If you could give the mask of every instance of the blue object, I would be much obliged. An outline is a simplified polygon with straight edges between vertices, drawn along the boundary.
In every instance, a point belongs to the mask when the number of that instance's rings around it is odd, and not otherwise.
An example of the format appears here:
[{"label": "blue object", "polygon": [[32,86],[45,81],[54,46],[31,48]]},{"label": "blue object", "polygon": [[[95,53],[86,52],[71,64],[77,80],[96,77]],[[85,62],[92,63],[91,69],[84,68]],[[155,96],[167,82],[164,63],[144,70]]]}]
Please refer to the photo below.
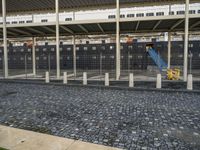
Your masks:
[{"label": "blue object", "polygon": [[167,67],[168,67],[166,63],[165,62],[161,57],[156,51],[155,49],[151,48],[150,49],[149,47],[148,52],[150,56],[158,67],[160,71],[166,71]]}]

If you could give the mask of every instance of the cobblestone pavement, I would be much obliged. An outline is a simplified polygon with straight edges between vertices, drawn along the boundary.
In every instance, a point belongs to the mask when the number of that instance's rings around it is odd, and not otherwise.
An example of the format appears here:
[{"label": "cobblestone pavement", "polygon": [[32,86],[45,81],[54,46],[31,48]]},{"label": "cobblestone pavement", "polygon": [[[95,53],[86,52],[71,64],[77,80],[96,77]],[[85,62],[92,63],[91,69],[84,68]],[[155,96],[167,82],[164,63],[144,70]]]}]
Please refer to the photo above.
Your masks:
[{"label": "cobblestone pavement", "polygon": [[177,93],[137,91],[116,90],[76,87],[68,87],[48,85],[37,85],[19,84],[9,83],[11,84],[1,83],[0,86],[0,124],[50,134],[74,139],[127,149],[159,149],[163,150],[168,149],[200,149],[200,94],[184,93]]}]

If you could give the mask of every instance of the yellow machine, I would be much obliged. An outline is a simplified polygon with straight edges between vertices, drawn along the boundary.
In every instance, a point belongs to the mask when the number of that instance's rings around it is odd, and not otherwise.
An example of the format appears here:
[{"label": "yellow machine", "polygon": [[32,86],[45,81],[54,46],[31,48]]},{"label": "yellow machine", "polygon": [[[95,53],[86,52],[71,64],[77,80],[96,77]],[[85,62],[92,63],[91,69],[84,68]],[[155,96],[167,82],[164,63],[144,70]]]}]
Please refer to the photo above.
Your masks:
[{"label": "yellow machine", "polygon": [[180,78],[180,69],[168,69],[167,72],[167,79],[170,80],[179,80]]},{"label": "yellow machine", "polygon": [[158,67],[161,73],[162,72],[166,72],[166,78],[169,80],[179,80],[180,78],[180,69],[174,68],[176,69],[167,69],[168,67],[166,63],[161,57],[159,53],[159,51],[157,51],[154,49],[154,45],[151,43],[149,44],[147,44],[146,47],[146,51],[147,51],[149,55]]}]

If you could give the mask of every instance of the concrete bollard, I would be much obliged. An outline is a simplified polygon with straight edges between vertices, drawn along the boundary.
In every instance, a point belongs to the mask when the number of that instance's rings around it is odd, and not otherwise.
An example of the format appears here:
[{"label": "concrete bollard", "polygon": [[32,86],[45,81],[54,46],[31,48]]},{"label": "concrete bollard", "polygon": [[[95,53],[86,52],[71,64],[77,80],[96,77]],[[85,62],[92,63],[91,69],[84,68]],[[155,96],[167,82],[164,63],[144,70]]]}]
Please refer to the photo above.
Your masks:
[{"label": "concrete bollard", "polygon": [[87,72],[84,72],[83,75],[83,85],[87,85]]},{"label": "concrete bollard", "polygon": [[187,90],[193,90],[193,78],[192,74],[190,74],[188,75],[187,86]]},{"label": "concrete bollard", "polygon": [[45,77],[45,82],[48,83],[50,82],[49,73],[50,72],[46,72]]},{"label": "concrete bollard", "polygon": [[134,87],[134,77],[133,73],[130,73],[129,76],[129,87]]},{"label": "concrete bollard", "polygon": [[109,86],[109,73],[105,73],[105,86]]},{"label": "concrete bollard", "polygon": [[157,89],[161,89],[162,87],[161,78],[161,74],[157,74],[157,80],[156,87]]},{"label": "concrete bollard", "polygon": [[63,75],[63,84],[67,84],[68,82],[67,76],[67,72],[64,72]]}]

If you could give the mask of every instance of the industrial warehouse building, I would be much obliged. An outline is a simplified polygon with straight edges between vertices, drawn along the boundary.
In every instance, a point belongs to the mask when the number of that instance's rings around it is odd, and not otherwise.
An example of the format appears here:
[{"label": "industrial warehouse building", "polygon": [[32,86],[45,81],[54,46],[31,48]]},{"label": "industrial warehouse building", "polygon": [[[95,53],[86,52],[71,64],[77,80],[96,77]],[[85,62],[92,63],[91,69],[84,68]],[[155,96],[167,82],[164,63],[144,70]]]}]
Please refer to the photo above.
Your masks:
[{"label": "industrial warehouse building", "polygon": [[[189,35],[186,33],[190,32],[191,37],[198,37],[197,32],[199,28],[199,18],[200,12],[198,3],[192,2],[187,14],[185,10],[184,4],[178,1],[156,2],[120,1],[120,5],[116,12],[114,8],[117,4],[113,1],[108,2],[88,2],[86,6],[83,4],[70,3],[63,1],[59,1],[59,6],[56,10],[55,2],[48,2],[47,7],[45,2],[35,2],[16,4],[20,7],[13,7],[13,1],[7,1],[5,6],[7,6],[3,13],[2,23],[1,23],[3,42],[9,47],[1,47],[0,51],[1,53],[0,65],[2,69],[2,77],[8,78],[14,76],[29,74],[29,77],[35,77],[37,74],[44,75],[46,71],[52,72],[51,75],[59,79],[64,71],[68,72],[72,77],[82,76],[83,71],[96,76],[102,76],[99,72],[103,73],[107,72],[114,75],[112,79],[121,80],[119,79],[129,75],[125,72],[134,72],[134,70],[139,70],[148,71],[155,63],[146,51],[146,44],[153,43],[156,49],[167,64],[168,68],[173,67],[177,67],[181,70],[181,74],[186,82],[187,79],[188,69],[193,70],[194,75],[198,77],[198,73],[194,69],[199,69],[199,38],[188,40]],[[152,39],[140,42],[135,34],[146,37],[144,33],[152,33]],[[163,33],[168,33],[168,41],[159,40]],[[178,36],[182,36],[181,40],[170,40]],[[43,44],[37,44],[39,39],[44,41]],[[97,42],[90,42],[94,36]],[[103,19],[95,18],[95,13]],[[7,21],[5,20],[6,13],[8,14]],[[144,12],[145,5],[148,10]],[[3,55],[5,51],[8,55]],[[157,67],[153,67],[155,72]],[[71,39],[71,42],[65,43]],[[144,75],[142,71],[140,75]],[[190,64],[189,59],[192,59]],[[156,76],[157,72],[153,74]],[[89,38],[92,34],[92,38]]]},{"label": "industrial warehouse building", "polygon": [[[0,114],[0,149],[59,149],[67,149],[71,150],[94,149],[100,150],[107,149],[143,149],[200,149],[200,81],[200,2],[196,0],[84,0],[3,0],[0,4]],[[59,136],[52,137],[48,135]],[[23,131],[28,130],[33,132]]]}]

